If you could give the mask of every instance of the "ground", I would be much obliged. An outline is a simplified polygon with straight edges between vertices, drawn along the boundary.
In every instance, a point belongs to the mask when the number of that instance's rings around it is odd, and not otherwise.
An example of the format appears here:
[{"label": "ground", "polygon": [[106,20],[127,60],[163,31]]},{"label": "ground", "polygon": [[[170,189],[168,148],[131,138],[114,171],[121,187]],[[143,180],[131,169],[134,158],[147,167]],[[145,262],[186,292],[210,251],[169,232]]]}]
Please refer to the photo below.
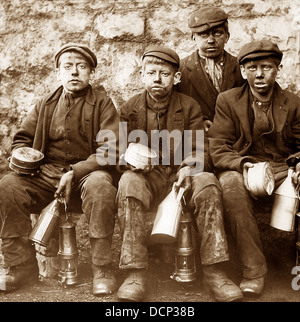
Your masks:
[{"label": "ground", "polygon": [[[296,254],[295,253],[295,241],[297,237],[297,232],[288,233],[279,231],[271,227],[267,224],[268,218],[262,213],[259,226],[262,233],[262,241],[267,259],[269,272],[267,274],[264,293],[260,297],[252,298],[245,297],[242,302],[300,302],[300,285],[297,275],[292,274],[292,270],[295,265]],[[92,284],[92,275],[88,245],[83,245],[82,236],[80,236],[79,280],[80,279],[78,286],[65,288],[60,285],[57,278],[51,279],[42,279],[30,285],[25,285],[20,289],[11,293],[0,293],[0,302],[118,302],[116,294],[100,297],[93,296],[91,292]],[[184,302],[187,304],[193,302],[214,302],[214,298],[203,289],[201,281],[201,268],[198,256],[197,259],[197,280],[191,283],[180,283],[170,278],[174,270],[173,264],[168,262],[166,253],[163,255],[154,248],[151,251],[149,270],[148,288],[145,302]],[[231,242],[229,238],[231,253],[231,261],[226,265],[225,269],[232,280],[238,284],[241,279],[241,268]],[[120,245],[120,241],[118,231],[116,231],[113,243],[114,262],[114,266],[120,286],[125,276],[123,272],[118,270],[118,254]],[[81,231],[81,235],[87,233]]]}]

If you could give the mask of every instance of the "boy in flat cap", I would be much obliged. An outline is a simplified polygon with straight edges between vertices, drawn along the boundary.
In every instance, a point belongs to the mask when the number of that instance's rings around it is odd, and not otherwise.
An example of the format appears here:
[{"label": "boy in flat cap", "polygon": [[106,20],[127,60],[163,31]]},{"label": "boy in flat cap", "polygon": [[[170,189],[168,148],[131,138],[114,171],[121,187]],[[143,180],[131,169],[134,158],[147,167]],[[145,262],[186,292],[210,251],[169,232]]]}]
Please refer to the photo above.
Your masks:
[{"label": "boy in flat cap", "polygon": [[275,176],[275,190],[286,179],[289,167],[296,167],[296,172],[292,172],[294,185],[299,183],[299,168],[300,164],[296,164],[300,149],[300,99],[292,93],[282,89],[275,80],[281,69],[282,52],[277,45],[268,40],[250,42],[242,48],[238,56],[242,74],[247,81],[242,87],[232,89],[220,94],[217,100],[215,117],[212,125],[209,130],[209,140],[210,152],[214,165],[218,171],[219,180],[223,190],[224,206],[226,210],[225,217],[231,226],[233,235],[236,241],[238,253],[243,266],[243,279],[240,284],[240,288],[244,292],[258,295],[262,293],[267,269],[266,260],[262,250],[257,224],[253,215],[253,199],[248,182],[248,169],[252,167],[259,162],[269,162]]},{"label": "boy in flat cap", "polygon": [[116,188],[113,183],[114,166],[105,161],[103,150],[110,149],[118,157],[117,145],[112,138],[105,142],[97,135],[102,129],[112,131],[118,140],[119,117],[112,100],[103,92],[95,89],[88,83],[97,65],[96,55],[85,44],[69,43],[59,49],[54,58],[57,76],[62,85],[53,92],[43,98],[36,104],[14,136],[12,144],[12,151],[21,147],[28,147],[41,151],[44,155],[43,162],[37,175],[20,175],[12,171],[0,180],[0,229],[2,241],[2,250],[5,266],[9,268],[7,274],[0,275],[0,284],[5,292],[15,289],[31,277],[38,277],[38,270],[34,247],[28,238],[32,229],[30,217],[31,213],[38,213],[57,197],[64,197],[69,211],[84,212],[88,220],[94,278],[93,283],[93,291],[95,295],[111,293],[116,287],[116,281],[112,267],[111,240],[114,228],[115,204]]},{"label": "boy in flat cap", "polygon": [[[120,180],[117,194],[118,210],[118,219],[122,236],[122,242],[119,267],[127,272],[127,276],[118,291],[118,297],[123,300],[140,301],[145,299],[148,261],[148,239],[146,223],[153,224],[154,217],[146,222],[146,214],[151,210],[155,211],[158,205],[169,193],[174,183],[177,190],[183,186],[188,206],[193,210],[199,233],[201,262],[203,266],[204,283],[208,286],[217,300],[222,301],[233,301],[241,298],[242,294],[240,290],[233,282],[228,279],[221,266],[222,262],[227,261],[229,257],[223,223],[223,212],[220,186],[214,174],[210,172],[211,166],[203,145],[204,140],[200,142],[195,141],[196,129],[204,135],[202,118],[200,108],[196,101],[187,95],[177,92],[172,88],[180,80],[179,65],[179,57],[173,50],[162,46],[151,46],[143,53],[141,75],[145,90],[129,99],[120,109],[121,120],[127,123],[128,135],[134,131],[139,130],[146,134],[148,147],[152,147],[156,138],[164,133],[172,133],[176,132],[179,136],[178,145],[173,145],[170,141],[168,148],[164,148],[160,145],[158,150],[159,162],[152,167],[152,171],[144,171],[133,168],[124,172]],[[190,142],[191,152],[195,153],[202,149],[202,155],[195,160],[191,155],[182,154]],[[193,135],[193,141],[184,140],[185,131],[190,131]],[[170,153],[169,162],[162,162],[165,153]],[[179,161],[174,162],[174,155],[182,155]],[[204,166],[197,169],[195,161]],[[163,144],[167,141],[162,138]]]},{"label": "boy in flat cap", "polygon": [[192,33],[192,38],[196,44],[197,50],[182,60],[180,70],[182,75],[181,81],[178,85],[178,91],[182,92],[192,97],[198,102],[201,107],[204,119],[205,129],[207,131],[213,120],[215,112],[215,105],[218,94],[226,90],[242,85],[244,81],[240,73],[239,65],[236,58],[223,49],[231,36],[228,29],[228,15],[221,9],[217,7],[204,7],[197,11],[192,13],[188,21],[188,25]]}]

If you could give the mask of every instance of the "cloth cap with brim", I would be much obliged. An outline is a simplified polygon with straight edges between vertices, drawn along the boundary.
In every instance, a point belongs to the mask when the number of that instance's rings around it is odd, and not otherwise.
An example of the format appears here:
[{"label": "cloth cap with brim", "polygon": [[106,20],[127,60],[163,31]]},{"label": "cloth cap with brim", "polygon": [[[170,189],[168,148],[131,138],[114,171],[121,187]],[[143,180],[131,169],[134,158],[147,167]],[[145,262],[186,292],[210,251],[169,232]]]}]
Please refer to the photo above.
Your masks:
[{"label": "cloth cap with brim", "polygon": [[222,9],[214,7],[206,7],[202,9],[192,13],[188,21],[188,25],[192,32],[195,32],[200,33],[206,31],[223,24],[228,21],[228,16]]},{"label": "cloth cap with brim", "polygon": [[174,64],[179,67],[180,63],[180,59],[177,53],[173,50],[167,47],[161,46],[151,46],[147,47],[142,57],[142,61],[146,56],[153,56],[164,60],[170,63]]},{"label": "cloth cap with brim", "polygon": [[278,58],[280,62],[282,59],[283,53],[276,44],[268,40],[261,40],[257,41],[251,42],[242,47],[237,57],[240,64],[247,62],[245,61],[253,60],[270,57],[272,56]]},{"label": "cloth cap with brim", "polygon": [[77,43],[67,43],[58,50],[54,56],[55,66],[57,69],[58,67],[58,62],[59,58],[62,54],[66,52],[73,51],[77,52],[83,55],[87,60],[92,68],[95,68],[97,65],[97,58],[96,56],[89,47],[83,44]]}]

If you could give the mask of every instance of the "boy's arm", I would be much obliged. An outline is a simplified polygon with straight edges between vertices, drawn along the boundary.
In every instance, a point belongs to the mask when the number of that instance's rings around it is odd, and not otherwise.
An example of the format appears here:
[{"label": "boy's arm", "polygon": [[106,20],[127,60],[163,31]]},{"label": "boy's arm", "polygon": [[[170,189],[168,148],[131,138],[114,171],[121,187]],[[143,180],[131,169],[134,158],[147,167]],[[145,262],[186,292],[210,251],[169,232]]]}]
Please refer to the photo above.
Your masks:
[{"label": "boy's arm", "polygon": [[235,125],[232,119],[231,115],[231,111],[229,106],[224,95],[221,93],[217,98],[215,115],[213,123],[209,131],[209,144],[210,154],[214,165],[217,169],[224,170],[233,170],[242,173],[243,169],[243,165],[247,162],[256,163],[256,159],[252,157],[248,156],[241,156],[233,147],[238,139],[235,133]]}]

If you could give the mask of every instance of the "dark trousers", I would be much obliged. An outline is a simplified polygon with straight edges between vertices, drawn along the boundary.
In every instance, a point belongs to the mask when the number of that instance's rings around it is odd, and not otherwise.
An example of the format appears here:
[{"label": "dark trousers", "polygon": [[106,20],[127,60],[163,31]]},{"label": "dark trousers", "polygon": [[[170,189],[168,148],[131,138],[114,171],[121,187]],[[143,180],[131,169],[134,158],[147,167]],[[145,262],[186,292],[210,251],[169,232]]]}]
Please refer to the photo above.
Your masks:
[{"label": "dark trousers", "polygon": [[[138,268],[146,268],[148,265],[147,241],[149,234],[149,230],[152,226],[154,221],[153,217],[150,218],[147,213],[152,205],[156,205],[165,198],[172,186],[174,179],[170,178],[166,178],[158,172],[154,171],[150,174],[146,175],[130,171],[126,171],[122,176],[119,182],[119,186],[117,195],[118,207],[118,217],[122,235],[122,241],[120,261],[119,265],[121,269]],[[222,197],[219,182],[213,174],[204,172],[197,176],[191,177],[192,186],[187,198],[189,208],[193,210],[198,229],[201,261],[203,265],[210,265],[229,260],[227,241],[224,230]]]},{"label": "dark trousers", "polygon": [[[38,213],[52,201],[60,179],[63,173],[60,169],[49,165],[44,165],[40,174],[34,177],[28,176],[20,176],[13,172],[6,175],[0,180],[0,236],[2,240],[2,253],[4,257],[5,266],[13,266],[24,262],[31,258],[35,255],[34,247],[28,237],[32,229],[30,217],[30,213]],[[102,265],[110,263],[112,259],[110,245],[111,238],[113,233],[114,227],[116,209],[115,204],[116,188],[112,185],[112,177],[107,171],[93,171],[88,175],[80,180],[73,188],[71,202],[68,211],[83,211],[87,218],[89,225],[89,235],[92,240],[100,240],[103,247],[93,247],[98,250],[92,254],[92,262],[97,265]]]},{"label": "dark trousers", "polygon": [[256,221],[253,215],[253,200],[249,193],[245,187],[242,174],[235,171],[227,171],[220,174],[219,179],[223,192],[224,212],[225,222],[228,222],[231,229],[231,232],[236,243],[237,251],[243,266],[243,276],[246,278],[254,278],[262,276],[266,274],[267,270],[266,260],[262,250],[259,231]]}]

